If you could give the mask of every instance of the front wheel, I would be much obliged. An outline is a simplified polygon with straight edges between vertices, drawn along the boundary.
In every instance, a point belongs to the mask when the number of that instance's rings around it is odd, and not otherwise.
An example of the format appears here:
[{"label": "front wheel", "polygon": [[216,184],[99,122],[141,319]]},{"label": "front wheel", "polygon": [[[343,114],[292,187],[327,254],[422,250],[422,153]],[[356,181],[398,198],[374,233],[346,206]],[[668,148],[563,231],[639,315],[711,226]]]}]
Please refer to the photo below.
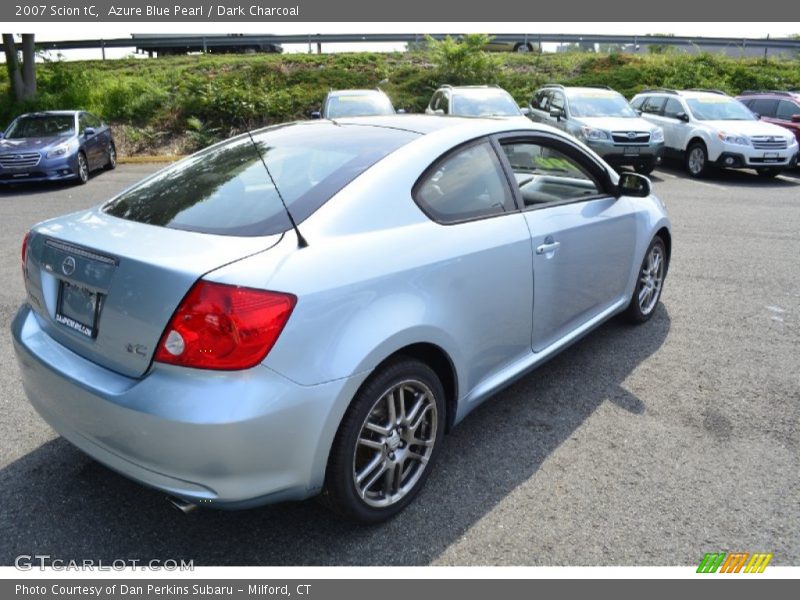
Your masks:
[{"label": "front wheel", "polygon": [[687,149],[686,158],[686,168],[689,174],[693,177],[703,177],[708,171],[708,157],[706,148],[702,143],[696,142]]},{"label": "front wheel", "polygon": [[656,236],[649,246],[638,274],[637,283],[632,297],[624,315],[627,320],[634,323],[643,323],[650,319],[659,301],[668,265],[668,261],[665,244],[660,236]]},{"label": "front wheel", "polygon": [[334,441],[327,469],[324,497],[335,511],[352,520],[363,523],[377,523],[388,519],[400,512],[412,501],[428,477],[443,436],[445,417],[444,390],[435,372],[425,364],[410,358],[400,358],[389,363],[375,372],[357,394],[344,417]]},{"label": "front wheel", "polygon": [[84,184],[88,182],[89,176],[89,171],[88,162],[85,155],[82,151],[78,153],[77,162],[77,169],[76,173],[77,177],[77,182],[80,184]]}]

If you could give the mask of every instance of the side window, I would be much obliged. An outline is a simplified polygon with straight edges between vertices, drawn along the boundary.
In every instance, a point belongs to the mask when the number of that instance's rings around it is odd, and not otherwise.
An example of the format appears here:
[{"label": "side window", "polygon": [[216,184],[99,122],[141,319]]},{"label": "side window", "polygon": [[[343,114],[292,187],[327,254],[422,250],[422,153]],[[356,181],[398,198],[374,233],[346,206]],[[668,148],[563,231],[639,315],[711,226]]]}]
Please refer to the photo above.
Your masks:
[{"label": "side window", "polygon": [[443,110],[445,114],[450,114],[450,95],[443,92],[440,101],[438,108]]},{"label": "side window", "polygon": [[559,92],[553,92],[552,97],[551,103],[549,108],[551,109],[556,108],[560,109],[564,112],[565,103],[563,94]]},{"label": "side window", "polygon": [[681,104],[677,99],[673,98],[668,98],[665,104],[664,108],[664,112],[663,116],[671,118],[677,118],[677,115],[682,112],[685,112]]},{"label": "side window", "polygon": [[791,121],[792,116],[800,113],[800,105],[794,103],[790,101],[785,100],[781,100],[779,103],[776,115],[776,118],[786,121]]},{"label": "side window", "polygon": [[778,101],[769,99],[756,99],[750,106],[751,111],[760,115],[772,118],[775,117],[777,109]]},{"label": "side window", "polygon": [[451,223],[497,215],[515,210],[514,202],[498,157],[489,142],[484,141],[458,150],[446,156],[425,173],[416,185],[414,191],[414,199],[429,216],[438,222]]},{"label": "side window", "polygon": [[80,113],[78,120],[79,128],[79,132],[82,136],[87,126],[89,126],[87,119],[87,113]]},{"label": "side window", "polygon": [[643,104],[641,109],[643,113],[652,114],[660,114],[662,109],[665,105],[666,99],[665,97],[655,96],[647,97]]},{"label": "side window", "polygon": [[429,105],[432,110],[436,110],[440,101],[441,96],[441,92],[437,91],[438,92],[435,92],[431,100]]},{"label": "side window", "polygon": [[94,115],[90,113],[84,113],[86,120],[87,126],[97,129],[101,127],[102,123],[100,119]]},{"label": "side window", "polygon": [[515,180],[526,208],[537,208],[545,205],[577,200],[596,196],[603,193],[601,185],[575,160],[562,152],[543,143],[530,141],[500,142],[513,172]]},{"label": "side window", "polygon": [[636,110],[641,110],[643,104],[646,98],[644,97],[638,97],[631,101],[631,106]]},{"label": "side window", "polygon": [[550,92],[543,90],[537,93],[532,104],[534,108],[537,108],[544,111],[549,111]]}]

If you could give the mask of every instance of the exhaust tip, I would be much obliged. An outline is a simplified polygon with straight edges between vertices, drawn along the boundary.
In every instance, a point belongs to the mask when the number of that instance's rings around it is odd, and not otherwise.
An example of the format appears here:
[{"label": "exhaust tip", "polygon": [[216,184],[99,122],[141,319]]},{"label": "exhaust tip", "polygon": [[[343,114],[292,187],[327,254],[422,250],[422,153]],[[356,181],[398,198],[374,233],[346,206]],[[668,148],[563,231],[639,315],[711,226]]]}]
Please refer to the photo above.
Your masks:
[{"label": "exhaust tip", "polygon": [[187,514],[193,511],[199,507],[195,504],[180,498],[171,496],[168,496],[167,499],[170,504],[176,509],[185,514]]}]

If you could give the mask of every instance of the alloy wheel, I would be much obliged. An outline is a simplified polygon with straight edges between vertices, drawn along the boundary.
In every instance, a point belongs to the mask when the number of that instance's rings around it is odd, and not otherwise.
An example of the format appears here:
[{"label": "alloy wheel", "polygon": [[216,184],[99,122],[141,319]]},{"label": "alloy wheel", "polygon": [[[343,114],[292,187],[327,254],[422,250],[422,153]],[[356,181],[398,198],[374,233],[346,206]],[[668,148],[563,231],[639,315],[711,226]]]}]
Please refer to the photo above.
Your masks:
[{"label": "alloy wheel", "polygon": [[704,171],[706,159],[704,150],[700,146],[695,146],[690,150],[688,162],[689,169],[692,175],[698,175]]},{"label": "alloy wheel", "polygon": [[437,408],[433,392],[421,381],[409,379],[394,385],[376,401],[362,424],[354,452],[353,469],[353,481],[357,494],[368,505],[377,508],[391,506],[399,502],[411,491],[426,469],[431,457],[436,439],[438,419]]},{"label": "alloy wheel", "polygon": [[654,310],[659,298],[664,277],[664,255],[661,245],[653,245],[650,250],[640,273],[637,301],[642,315],[648,315]]}]

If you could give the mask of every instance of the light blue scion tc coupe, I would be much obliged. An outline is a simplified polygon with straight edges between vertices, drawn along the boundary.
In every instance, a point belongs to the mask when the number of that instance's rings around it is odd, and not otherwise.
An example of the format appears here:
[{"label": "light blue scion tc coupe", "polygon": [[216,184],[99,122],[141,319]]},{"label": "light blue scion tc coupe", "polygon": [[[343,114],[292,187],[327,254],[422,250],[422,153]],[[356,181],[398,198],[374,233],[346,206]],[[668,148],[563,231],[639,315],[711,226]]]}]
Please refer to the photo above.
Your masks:
[{"label": "light blue scion tc coupe", "polygon": [[297,123],[267,128],[217,144],[159,172],[96,208],[43,222],[24,237],[22,259],[27,298],[11,325],[25,390],[36,410],[64,437],[97,460],[131,478],[169,493],[185,509],[195,505],[235,508],[322,494],[331,506],[356,521],[377,522],[396,514],[412,501],[429,474],[446,432],[489,396],[619,312],[635,322],[647,321],[657,307],[671,253],[670,223],[647,178],[634,173],[618,174],[577,140],[526,119],[477,119],[406,115]]}]

